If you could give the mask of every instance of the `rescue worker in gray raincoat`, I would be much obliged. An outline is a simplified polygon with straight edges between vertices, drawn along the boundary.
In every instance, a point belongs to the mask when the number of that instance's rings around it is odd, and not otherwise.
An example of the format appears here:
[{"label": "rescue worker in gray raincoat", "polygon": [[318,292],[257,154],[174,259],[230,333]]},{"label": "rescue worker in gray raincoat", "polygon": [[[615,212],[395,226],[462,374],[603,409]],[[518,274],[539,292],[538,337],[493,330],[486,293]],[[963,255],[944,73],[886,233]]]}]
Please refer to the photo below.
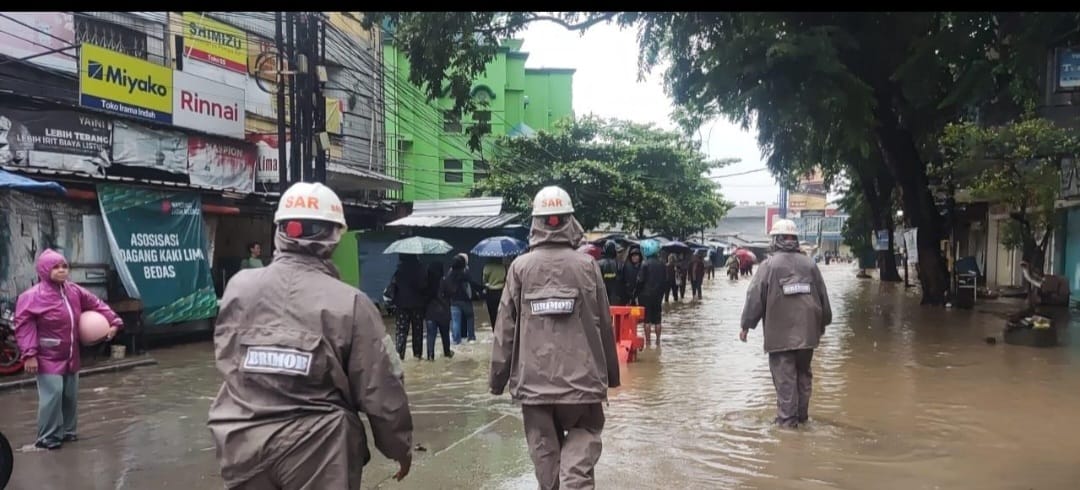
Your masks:
[{"label": "rescue worker in gray raincoat", "polygon": [[591,489],[595,487],[594,467],[602,453],[601,434],[605,421],[602,403],[606,401],[608,388],[620,386],[620,375],[610,315],[608,298],[599,266],[591,257],[575,251],[585,233],[572,214],[573,208],[569,195],[559,187],[546,187],[535,197],[529,252],[516,259],[509,268],[495,328],[490,381],[491,394],[500,395],[509,382],[511,397],[521,403],[525,433],[540,489]]},{"label": "rescue worker in gray raincoat", "polygon": [[797,227],[791,220],[778,220],[771,231],[773,253],[759,268],[748,287],[746,304],[742,313],[740,340],[746,343],[748,331],[764,320],[764,349],[768,353],[770,369],[777,396],[777,425],[793,428],[808,421],[808,411],[812,388],[811,360],[820,338],[832,320],[832,314],[824,281],[815,262],[800,251]]},{"label": "rescue worker in gray raincoat", "polygon": [[330,258],[346,227],[341,201],[330,189],[320,184],[296,183],[284,193],[275,215],[277,251],[269,267],[241,271],[231,279],[222,300],[215,328],[215,359],[224,381],[209,411],[209,424],[225,484],[231,489],[359,489],[363,467],[370,459],[366,435],[358,413],[366,413],[378,451],[400,464],[397,480],[406,477],[411,465],[412,422],[400,367],[378,311],[363,293],[340,281]]}]

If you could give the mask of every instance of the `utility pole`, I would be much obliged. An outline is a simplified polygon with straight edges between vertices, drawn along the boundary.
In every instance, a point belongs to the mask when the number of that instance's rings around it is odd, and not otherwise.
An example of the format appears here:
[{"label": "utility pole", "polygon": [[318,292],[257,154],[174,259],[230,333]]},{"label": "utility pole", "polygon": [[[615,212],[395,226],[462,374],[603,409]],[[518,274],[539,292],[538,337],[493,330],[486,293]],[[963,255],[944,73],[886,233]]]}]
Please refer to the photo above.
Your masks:
[{"label": "utility pole", "polygon": [[291,183],[300,182],[302,178],[301,168],[303,164],[301,157],[302,140],[299,135],[303,134],[298,131],[300,124],[297,106],[297,93],[302,90],[301,77],[299,71],[300,66],[296,50],[297,35],[296,12],[285,12],[286,22],[285,30],[287,55],[291,67],[296,67],[298,73],[294,74],[288,95],[288,110],[290,126],[290,136],[291,144],[289,173]]},{"label": "utility pole", "polygon": [[313,46],[313,55],[318,53],[316,67],[312,72],[311,82],[314,93],[314,131],[317,137],[317,142],[314,166],[314,178],[316,182],[325,183],[327,178],[326,171],[329,142],[326,126],[326,98],[323,90],[327,75],[325,70],[326,60],[326,21],[322,18],[321,13],[312,14],[312,31],[318,46]]},{"label": "utility pole", "polygon": [[278,191],[283,194],[289,185],[289,173],[288,169],[289,157],[286,146],[287,139],[286,128],[286,101],[285,94],[288,77],[281,72],[285,71],[285,49],[283,19],[283,13],[279,11],[275,13],[275,45],[277,53],[276,61],[277,71],[277,91],[276,95],[277,105],[277,123],[279,175]]}]

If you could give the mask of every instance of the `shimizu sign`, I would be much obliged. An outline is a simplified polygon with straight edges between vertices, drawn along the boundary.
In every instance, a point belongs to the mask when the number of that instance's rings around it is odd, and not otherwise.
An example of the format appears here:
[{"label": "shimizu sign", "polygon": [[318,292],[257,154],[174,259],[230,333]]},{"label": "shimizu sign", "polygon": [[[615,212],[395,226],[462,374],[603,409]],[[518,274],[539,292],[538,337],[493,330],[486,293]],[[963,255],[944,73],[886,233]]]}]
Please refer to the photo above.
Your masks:
[{"label": "shimizu sign", "polygon": [[184,26],[183,33],[185,56],[203,61],[234,71],[247,74],[247,68],[248,48],[246,35],[244,31],[209,18],[202,14],[191,12],[183,12],[183,19]]},{"label": "shimizu sign", "polygon": [[82,106],[172,125],[173,91],[173,71],[169,68],[93,45],[84,43],[80,49],[79,72],[80,102]]},{"label": "shimizu sign", "polygon": [[173,125],[198,130],[206,133],[217,134],[239,139],[245,138],[245,90],[179,71],[175,71],[174,80]]}]

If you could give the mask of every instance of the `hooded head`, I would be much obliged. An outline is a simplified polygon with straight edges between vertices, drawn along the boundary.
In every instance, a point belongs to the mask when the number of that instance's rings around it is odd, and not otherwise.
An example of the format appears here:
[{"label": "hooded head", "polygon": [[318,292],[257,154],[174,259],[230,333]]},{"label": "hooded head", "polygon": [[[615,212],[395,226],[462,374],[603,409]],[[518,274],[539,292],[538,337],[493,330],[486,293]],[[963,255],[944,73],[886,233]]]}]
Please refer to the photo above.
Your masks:
[{"label": "hooded head", "polygon": [[[61,254],[51,249],[45,249],[39,256],[36,261],[36,271],[41,282],[48,282],[52,281],[52,272],[55,267],[61,264],[67,265],[65,257]],[[67,274],[65,273],[60,283],[67,279]]]},{"label": "hooded head", "polygon": [[616,243],[612,240],[607,240],[604,246],[603,253],[603,258],[609,258],[613,259],[617,257],[617,247]]},{"label": "hooded head", "polygon": [[305,225],[303,231],[299,232],[291,226],[303,222],[299,221],[288,221],[280,224],[275,235],[275,248],[281,252],[308,255],[313,256],[325,261],[329,260],[338,244],[345,229],[330,222],[321,222],[313,221],[306,224],[321,225],[310,228]]},{"label": "hooded head", "polygon": [[468,263],[468,258],[466,254],[457,254],[452,260],[451,269],[457,271],[462,271],[467,267]]},{"label": "hooded head", "polygon": [[552,220],[553,216],[537,216],[533,218],[529,239],[530,248],[551,245],[564,245],[577,249],[584,237],[584,229],[572,215],[564,215]]},{"label": "hooded head", "polygon": [[797,236],[791,235],[773,235],[772,240],[771,248],[773,251],[786,252],[801,252],[799,241]]},{"label": "hooded head", "polygon": [[[634,247],[629,253],[628,258],[631,263],[640,264],[643,258],[640,249]],[[636,261],[634,260],[636,257]]]}]

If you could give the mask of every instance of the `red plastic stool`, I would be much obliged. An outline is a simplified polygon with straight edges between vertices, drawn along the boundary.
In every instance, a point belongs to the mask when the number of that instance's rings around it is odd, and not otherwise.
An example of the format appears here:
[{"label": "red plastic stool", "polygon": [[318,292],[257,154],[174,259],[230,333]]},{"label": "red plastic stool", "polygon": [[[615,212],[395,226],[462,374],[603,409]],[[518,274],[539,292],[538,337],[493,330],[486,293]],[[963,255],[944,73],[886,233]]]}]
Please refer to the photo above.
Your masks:
[{"label": "red plastic stool", "polygon": [[644,308],[639,306],[611,306],[610,311],[619,361],[623,363],[636,361],[638,352],[644,348],[644,338],[638,335],[637,325],[644,319]]}]

